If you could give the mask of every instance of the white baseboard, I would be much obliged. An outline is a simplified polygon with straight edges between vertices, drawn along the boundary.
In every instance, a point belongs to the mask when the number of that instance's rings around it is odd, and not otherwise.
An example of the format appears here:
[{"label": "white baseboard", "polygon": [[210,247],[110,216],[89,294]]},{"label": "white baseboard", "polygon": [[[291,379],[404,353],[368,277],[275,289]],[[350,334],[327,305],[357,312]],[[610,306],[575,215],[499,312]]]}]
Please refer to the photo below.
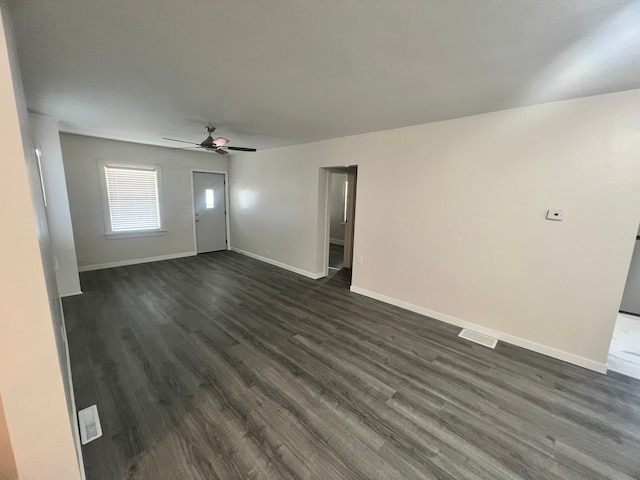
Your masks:
[{"label": "white baseboard", "polygon": [[231,246],[231,250],[235,252],[249,257],[278,267],[292,272],[315,280],[326,276],[324,272],[318,273],[314,273],[297,268],[277,261],[269,258],[260,256],[247,251],[241,250]]},{"label": "white baseboard", "polygon": [[355,293],[365,296],[420,314],[430,317],[461,328],[466,328],[496,338],[501,341],[520,347],[557,359],[606,375],[607,369],[606,363],[601,363],[557,349],[521,338],[502,332],[490,329],[474,323],[470,322],[445,314],[437,312],[400,300],[355,286],[351,286],[350,290]]},{"label": "white baseboard", "polygon": [[344,246],[344,240],[332,238],[330,238],[330,243],[333,244]]},{"label": "white baseboard", "polygon": [[172,259],[182,258],[196,255],[195,250],[190,252],[185,252],[174,254],[160,256],[126,260],[122,261],[91,265],[81,266],[78,268],[79,272],[83,272],[118,267],[153,262]]},{"label": "white baseboard", "polygon": [[61,299],[62,298],[79,295],[83,294],[83,292],[82,291],[78,291],[76,292],[72,292],[68,293],[60,294]]}]

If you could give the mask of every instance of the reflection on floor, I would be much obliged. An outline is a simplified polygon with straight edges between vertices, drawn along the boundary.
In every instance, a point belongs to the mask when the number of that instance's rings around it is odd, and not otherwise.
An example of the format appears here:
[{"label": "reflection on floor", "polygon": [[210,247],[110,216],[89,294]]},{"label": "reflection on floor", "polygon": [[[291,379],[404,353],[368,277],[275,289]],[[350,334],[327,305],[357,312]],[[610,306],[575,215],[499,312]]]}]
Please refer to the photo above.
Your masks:
[{"label": "reflection on floor", "polygon": [[344,255],[344,246],[334,244],[330,244],[329,257],[329,268],[336,269],[340,269],[343,267]]},{"label": "reflection on floor", "polygon": [[635,378],[640,379],[640,317],[619,313],[617,319],[609,354],[608,361],[608,369]]}]

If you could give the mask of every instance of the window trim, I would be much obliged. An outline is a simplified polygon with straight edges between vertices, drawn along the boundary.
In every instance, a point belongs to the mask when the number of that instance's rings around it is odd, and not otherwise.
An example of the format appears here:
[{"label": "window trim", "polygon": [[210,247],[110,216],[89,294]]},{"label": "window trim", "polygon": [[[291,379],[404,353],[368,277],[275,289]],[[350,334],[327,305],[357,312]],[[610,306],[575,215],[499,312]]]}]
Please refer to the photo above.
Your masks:
[{"label": "window trim", "polygon": [[[154,163],[134,162],[119,160],[109,160],[98,158],[97,161],[103,217],[103,221],[105,232],[104,234],[107,239],[118,239],[157,236],[166,234],[164,198],[164,187],[162,171],[162,165]],[[158,193],[158,203],[160,227],[156,229],[149,229],[118,231],[113,231],[111,224],[111,214],[109,206],[108,191],[105,167],[118,167],[132,169],[136,169],[155,170]]]}]

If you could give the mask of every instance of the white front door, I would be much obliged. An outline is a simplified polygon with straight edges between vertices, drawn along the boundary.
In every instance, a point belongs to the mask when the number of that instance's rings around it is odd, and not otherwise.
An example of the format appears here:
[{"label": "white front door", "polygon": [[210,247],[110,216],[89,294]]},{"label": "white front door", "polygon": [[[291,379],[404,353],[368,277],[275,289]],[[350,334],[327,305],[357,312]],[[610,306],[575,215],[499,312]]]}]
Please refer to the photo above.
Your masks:
[{"label": "white front door", "polygon": [[193,172],[194,200],[197,253],[203,253],[227,249],[226,232],[226,219],[225,186],[224,175],[220,174],[200,172]]}]

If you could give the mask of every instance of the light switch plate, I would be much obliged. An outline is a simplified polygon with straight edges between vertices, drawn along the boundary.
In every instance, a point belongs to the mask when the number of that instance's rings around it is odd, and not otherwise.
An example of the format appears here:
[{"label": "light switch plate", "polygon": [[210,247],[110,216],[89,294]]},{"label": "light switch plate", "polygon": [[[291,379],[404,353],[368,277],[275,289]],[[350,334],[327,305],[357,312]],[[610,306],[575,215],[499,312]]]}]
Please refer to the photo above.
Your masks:
[{"label": "light switch plate", "polygon": [[555,209],[552,209],[548,210],[546,218],[549,220],[560,221],[564,220],[565,216],[565,212],[563,210]]}]

